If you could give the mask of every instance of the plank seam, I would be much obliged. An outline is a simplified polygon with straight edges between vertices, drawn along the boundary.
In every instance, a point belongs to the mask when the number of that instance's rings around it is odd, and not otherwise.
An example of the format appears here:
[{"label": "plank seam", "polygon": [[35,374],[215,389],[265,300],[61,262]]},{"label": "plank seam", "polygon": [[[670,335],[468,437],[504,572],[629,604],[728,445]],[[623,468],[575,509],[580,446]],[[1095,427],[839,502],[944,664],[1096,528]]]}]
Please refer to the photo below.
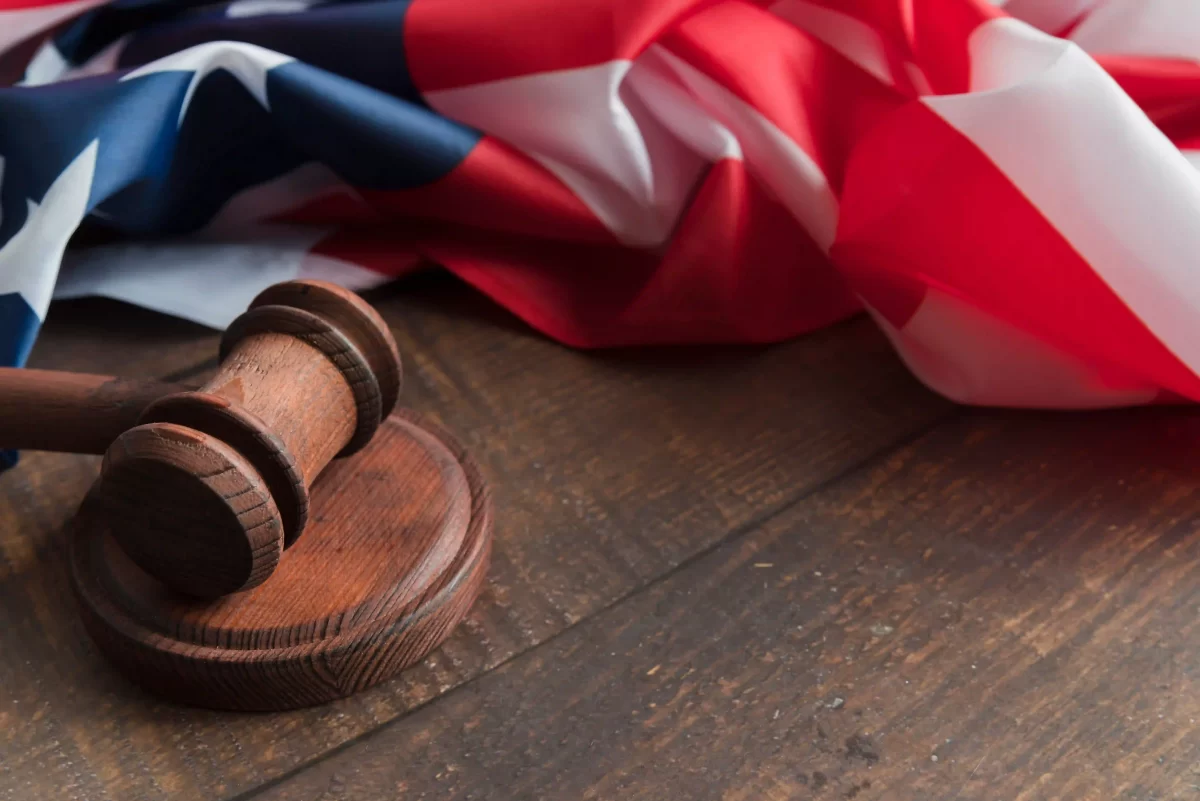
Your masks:
[{"label": "plank seam", "polygon": [[758,516],[734,528],[713,542],[697,551],[664,572],[595,610],[540,642],[523,649],[452,688],[404,711],[394,717],[331,748],[317,756],[254,787],[229,797],[223,801],[248,801],[277,787],[381,733],[428,706],[466,689],[484,677],[533,651],[549,645],[575,628],[601,616],[658,585],[716,551],[740,540],[785,514],[807,499],[853,477],[894,453],[920,441],[942,426],[964,415],[964,407],[954,406],[927,423],[853,462],[843,469]]}]

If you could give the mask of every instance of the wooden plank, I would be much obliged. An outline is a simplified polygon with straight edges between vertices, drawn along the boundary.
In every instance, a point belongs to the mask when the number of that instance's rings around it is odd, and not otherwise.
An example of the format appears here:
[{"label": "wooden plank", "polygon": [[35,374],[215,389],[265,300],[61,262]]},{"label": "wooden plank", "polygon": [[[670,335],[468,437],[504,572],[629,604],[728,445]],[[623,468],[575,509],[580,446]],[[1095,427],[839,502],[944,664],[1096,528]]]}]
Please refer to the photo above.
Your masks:
[{"label": "wooden plank", "polygon": [[1140,412],[1068,416],[976,414],[944,425],[909,447],[799,503],[628,600],[263,793],[255,800],[400,798],[843,799],[960,801],[1002,799],[1177,799],[1200,797],[1200,530],[1197,526],[1196,421],[1188,412]]},{"label": "wooden plank", "polygon": [[199,325],[120,302],[96,298],[53,303],[29,360],[29,367],[118,375],[135,378],[162,378],[216,358],[219,333]]},{"label": "wooden plank", "polygon": [[467,622],[434,656],[402,677],[343,702],[284,715],[240,716],[171,707],[148,699],[108,668],[86,639],[64,590],[60,529],[86,486],[92,467],[73,457],[38,458],[0,481],[0,529],[5,530],[6,593],[0,597],[0,627],[10,644],[0,654],[0,789],[42,793],[71,788],[89,799],[224,798],[269,782],[550,638],[625,597],[698,554],[950,413],[949,406],[916,384],[869,321],[859,320],[778,347],[587,354],[565,349],[531,333],[452,283],[418,281],[376,298],[408,359],[404,401],[433,416],[465,440],[494,484],[497,511],[496,542],[489,586]]},{"label": "wooden plank", "polygon": [[[102,698],[88,698],[92,713],[67,719],[54,717],[54,705],[75,697],[78,670],[100,670],[72,607],[65,571],[63,526],[96,473],[99,457],[25,452],[18,467],[0,477],[0,647],[0,798],[19,799],[50,797],[105,798],[104,778],[72,769],[84,764],[93,732],[109,730],[105,714],[113,703]],[[218,334],[210,329],[116,301],[89,299],[53,303],[28,362],[31,367],[149,378],[189,374],[191,368],[216,354]],[[121,771],[126,765],[115,764],[104,769]],[[82,660],[82,664],[60,664],[60,660]]]}]

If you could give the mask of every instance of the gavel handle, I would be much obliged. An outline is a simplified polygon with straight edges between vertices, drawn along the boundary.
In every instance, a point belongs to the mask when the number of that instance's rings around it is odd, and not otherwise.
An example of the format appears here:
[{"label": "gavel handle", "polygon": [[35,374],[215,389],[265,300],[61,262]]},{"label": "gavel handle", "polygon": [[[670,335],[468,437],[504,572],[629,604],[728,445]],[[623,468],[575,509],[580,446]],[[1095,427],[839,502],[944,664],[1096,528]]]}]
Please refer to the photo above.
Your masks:
[{"label": "gavel handle", "polygon": [[144,409],[151,403],[167,395],[191,389],[175,384],[69,372],[0,367],[0,449],[37,450],[79,453],[103,454],[117,436],[136,425]]}]

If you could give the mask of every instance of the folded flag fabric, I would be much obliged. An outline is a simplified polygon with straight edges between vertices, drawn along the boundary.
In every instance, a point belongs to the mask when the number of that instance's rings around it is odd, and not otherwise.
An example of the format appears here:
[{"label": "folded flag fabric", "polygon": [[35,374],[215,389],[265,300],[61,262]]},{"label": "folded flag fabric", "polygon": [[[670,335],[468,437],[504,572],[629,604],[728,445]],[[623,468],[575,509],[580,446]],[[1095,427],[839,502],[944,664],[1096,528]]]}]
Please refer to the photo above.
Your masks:
[{"label": "folded flag fabric", "polygon": [[1200,19],[1196,0],[375,0],[370,2],[141,0],[0,0],[0,363],[23,364],[51,298],[95,294],[119,298],[220,327],[270,282],[309,275],[364,289],[429,263],[451,270],[546,334],[573,346],[779,341],[867,310],[921,381],[960,403],[1076,408],[1200,400]]}]

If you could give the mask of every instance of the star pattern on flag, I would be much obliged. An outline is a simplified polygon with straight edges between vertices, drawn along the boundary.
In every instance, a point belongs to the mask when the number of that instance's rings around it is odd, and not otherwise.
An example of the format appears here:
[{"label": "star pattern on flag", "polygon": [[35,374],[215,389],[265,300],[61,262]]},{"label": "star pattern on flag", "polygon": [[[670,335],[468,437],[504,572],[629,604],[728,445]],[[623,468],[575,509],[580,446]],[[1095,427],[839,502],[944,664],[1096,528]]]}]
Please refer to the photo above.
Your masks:
[{"label": "star pattern on flag", "polygon": [[122,76],[121,81],[131,81],[145,76],[168,72],[184,72],[192,74],[179,113],[179,125],[182,125],[197,87],[208,75],[220,70],[234,77],[268,111],[267,74],[269,70],[292,61],[290,57],[250,44],[235,42],[214,42],[196,46],[135,69]]}]

